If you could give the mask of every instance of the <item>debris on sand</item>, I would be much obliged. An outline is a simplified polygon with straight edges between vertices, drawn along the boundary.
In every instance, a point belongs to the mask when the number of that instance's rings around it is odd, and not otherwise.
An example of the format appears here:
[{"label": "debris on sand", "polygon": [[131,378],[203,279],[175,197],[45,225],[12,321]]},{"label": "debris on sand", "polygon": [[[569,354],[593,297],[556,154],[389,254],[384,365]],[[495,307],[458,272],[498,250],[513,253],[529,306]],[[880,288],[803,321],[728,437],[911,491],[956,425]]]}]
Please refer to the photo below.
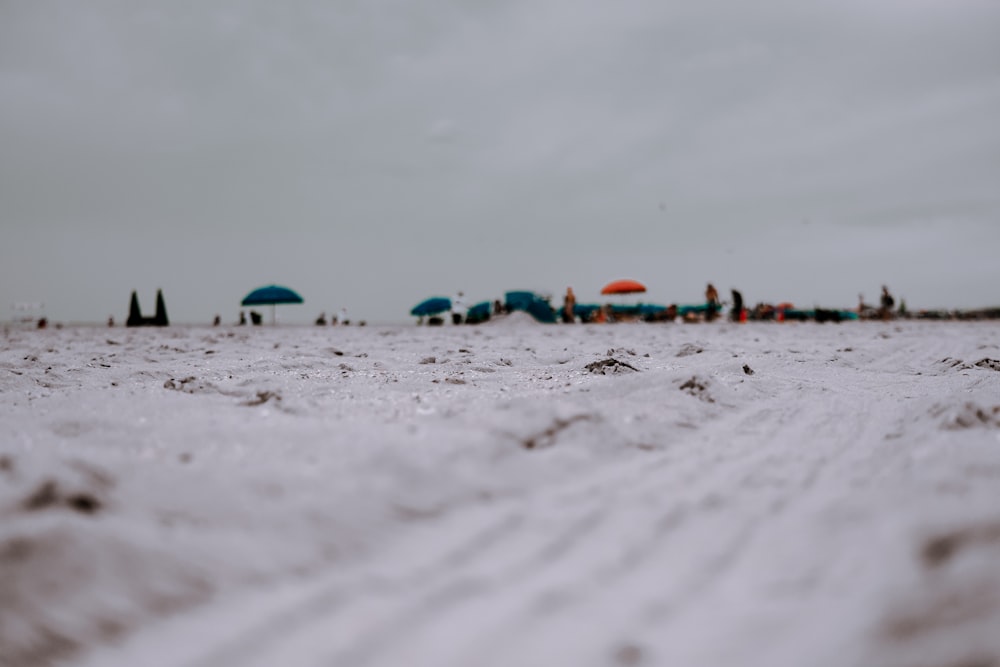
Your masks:
[{"label": "debris on sand", "polygon": [[273,392],[268,390],[261,390],[256,392],[255,396],[245,401],[243,405],[251,407],[262,405],[270,401],[274,401],[279,403],[282,399],[281,395],[277,392]]},{"label": "debris on sand", "polygon": [[171,378],[164,382],[164,388],[192,393],[194,392],[194,388],[188,385],[196,380],[197,378],[193,376],[189,376],[179,380]]},{"label": "debris on sand", "polygon": [[743,366],[743,372],[747,375],[753,375],[754,371],[749,365],[745,364]]},{"label": "debris on sand", "polygon": [[926,540],[920,552],[921,559],[926,568],[934,568],[943,565],[962,549],[974,546],[987,546],[1000,544],[1000,520],[989,523],[967,526],[934,536]]},{"label": "debris on sand", "polygon": [[605,359],[588,364],[585,368],[592,373],[605,375],[610,374],[617,374],[625,372],[638,372],[638,369],[625,362],[610,357]]},{"label": "debris on sand", "polygon": [[946,369],[969,370],[971,367],[961,360],[950,357],[945,357],[938,362],[938,364]]},{"label": "debris on sand", "polygon": [[20,502],[20,507],[23,511],[32,513],[52,509],[66,508],[85,515],[95,515],[107,505],[106,496],[114,481],[107,473],[93,466],[77,461],[69,463],[70,470],[58,476],[48,475],[37,482]]},{"label": "debris on sand", "polygon": [[692,376],[691,378],[680,385],[680,390],[684,391],[689,394],[709,403],[714,403],[714,399],[707,393],[708,385],[707,380],[702,380],[697,376]]},{"label": "debris on sand", "polygon": [[968,401],[957,407],[949,409],[939,408],[934,412],[946,414],[942,425],[945,430],[958,430],[979,427],[1000,427],[1000,405],[985,407],[973,402]]},{"label": "debris on sand", "polygon": [[537,449],[554,445],[555,444],[556,436],[561,432],[577,422],[591,420],[591,416],[584,414],[579,414],[571,417],[556,419],[551,425],[540,432],[521,439],[521,446],[526,449]]},{"label": "debris on sand", "polygon": [[633,667],[639,665],[643,660],[643,650],[638,646],[631,643],[625,643],[617,648],[614,655],[616,664],[626,667]]}]

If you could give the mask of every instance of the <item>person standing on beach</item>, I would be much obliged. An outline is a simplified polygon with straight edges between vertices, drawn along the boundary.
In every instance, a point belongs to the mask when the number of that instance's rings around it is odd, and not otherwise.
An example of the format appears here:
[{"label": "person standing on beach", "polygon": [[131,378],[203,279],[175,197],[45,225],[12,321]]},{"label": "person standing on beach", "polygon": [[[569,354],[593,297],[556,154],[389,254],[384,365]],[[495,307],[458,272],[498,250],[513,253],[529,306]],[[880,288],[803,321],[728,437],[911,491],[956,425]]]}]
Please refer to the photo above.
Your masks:
[{"label": "person standing on beach", "polygon": [[886,320],[890,319],[892,314],[892,309],[895,302],[888,289],[884,284],[882,287],[881,303],[881,307],[879,312],[881,319]]},{"label": "person standing on beach", "polygon": [[572,287],[567,287],[567,291],[564,299],[562,319],[564,323],[575,323],[575,314],[574,310],[576,301]]},{"label": "person standing on beach", "polygon": [[462,324],[465,309],[463,297],[463,292],[459,291],[456,296],[452,301],[452,306],[451,311],[453,324],[458,325]]},{"label": "person standing on beach", "polygon": [[733,304],[731,316],[732,321],[737,322],[742,322],[743,320],[742,316],[743,310],[743,298],[741,293],[735,289],[731,290],[733,300]]},{"label": "person standing on beach", "polygon": [[706,312],[706,321],[714,321],[720,307],[719,296],[717,290],[712,283],[708,283],[706,290],[706,303],[707,307]]}]

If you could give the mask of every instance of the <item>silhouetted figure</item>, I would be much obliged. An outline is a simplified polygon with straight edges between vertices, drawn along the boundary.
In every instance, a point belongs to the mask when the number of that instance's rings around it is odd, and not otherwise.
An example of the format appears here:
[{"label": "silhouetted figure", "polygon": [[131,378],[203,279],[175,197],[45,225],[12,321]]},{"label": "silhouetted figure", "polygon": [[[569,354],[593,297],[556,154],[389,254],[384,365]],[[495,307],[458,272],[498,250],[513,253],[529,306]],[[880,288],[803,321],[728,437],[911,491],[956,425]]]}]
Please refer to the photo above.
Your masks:
[{"label": "silhouetted figure", "polygon": [[250,310],[250,318],[252,325],[257,326],[262,324],[262,315],[256,311]]},{"label": "silhouetted figure", "polygon": [[316,320],[315,323],[318,326],[325,326],[327,322],[326,319],[325,312],[322,312]]},{"label": "silhouetted figure", "polygon": [[720,307],[719,296],[717,291],[713,284],[708,283],[706,290],[706,303],[707,307],[706,312],[706,321],[712,321],[715,319]]},{"label": "silhouetted figure", "polygon": [[880,302],[881,306],[879,312],[881,319],[886,320],[890,319],[892,314],[892,309],[894,305],[894,299],[891,295],[886,285],[883,285],[881,298]]},{"label": "silhouetted figure", "polygon": [[114,327],[115,325],[114,317],[110,315],[107,321],[107,326],[110,327]]},{"label": "silhouetted figure", "polygon": [[214,318],[213,321],[213,326],[217,327],[221,325],[221,316],[217,314]]},{"label": "silhouetted figure", "polygon": [[498,298],[493,303],[493,315],[500,315],[504,310],[502,302]]},{"label": "silhouetted figure", "polygon": [[245,312],[241,310],[240,312],[239,325],[245,325],[247,324],[247,320]]},{"label": "silhouetted figure", "polygon": [[574,312],[576,300],[572,287],[568,287],[564,299],[562,319],[564,323],[575,323],[575,312]]},{"label": "silhouetted figure", "polygon": [[452,307],[451,312],[453,324],[458,325],[462,324],[465,308],[463,298],[463,292],[459,291],[454,299],[452,299]]},{"label": "silhouetted figure", "polygon": [[733,306],[731,315],[731,319],[735,322],[739,322],[743,321],[743,299],[742,295],[738,290],[733,289],[731,290],[733,301]]},{"label": "silhouetted figure", "polygon": [[40,329],[45,329],[47,326],[47,318],[43,317],[37,321],[37,328]]}]

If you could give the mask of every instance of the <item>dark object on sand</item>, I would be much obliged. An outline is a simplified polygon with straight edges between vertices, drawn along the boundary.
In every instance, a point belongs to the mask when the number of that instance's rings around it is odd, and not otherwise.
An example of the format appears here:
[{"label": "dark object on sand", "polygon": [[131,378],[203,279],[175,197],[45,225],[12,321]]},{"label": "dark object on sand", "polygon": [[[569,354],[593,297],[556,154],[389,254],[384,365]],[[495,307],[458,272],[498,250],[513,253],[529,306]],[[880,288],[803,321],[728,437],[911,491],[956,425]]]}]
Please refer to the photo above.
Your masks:
[{"label": "dark object on sand", "polygon": [[814,315],[816,322],[821,323],[829,322],[840,323],[843,318],[841,311],[819,308],[815,308]]},{"label": "dark object on sand", "polygon": [[251,310],[250,315],[251,321],[253,325],[262,325],[262,315],[255,311]]},{"label": "dark object on sand", "polygon": [[754,373],[753,369],[746,364],[743,365],[743,370],[746,375],[753,375]]},{"label": "dark object on sand", "polygon": [[168,319],[163,296],[162,290],[157,289],[156,310],[154,317],[144,317],[141,312],[137,295],[137,293],[134,289],[131,296],[129,315],[126,324],[127,327],[149,326],[168,326]]}]

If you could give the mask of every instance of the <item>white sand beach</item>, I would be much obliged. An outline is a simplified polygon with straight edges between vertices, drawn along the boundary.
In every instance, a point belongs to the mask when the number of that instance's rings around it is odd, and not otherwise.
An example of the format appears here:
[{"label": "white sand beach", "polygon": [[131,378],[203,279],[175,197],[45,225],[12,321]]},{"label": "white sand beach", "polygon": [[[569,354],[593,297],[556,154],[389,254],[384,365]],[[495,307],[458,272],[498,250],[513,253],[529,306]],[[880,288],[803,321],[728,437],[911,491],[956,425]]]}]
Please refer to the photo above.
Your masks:
[{"label": "white sand beach", "polygon": [[475,327],[223,327],[6,329],[0,338],[0,657],[2,667],[281,667],[781,666],[981,667],[1000,664],[1000,328],[996,323],[934,322],[543,326],[514,316]]}]

